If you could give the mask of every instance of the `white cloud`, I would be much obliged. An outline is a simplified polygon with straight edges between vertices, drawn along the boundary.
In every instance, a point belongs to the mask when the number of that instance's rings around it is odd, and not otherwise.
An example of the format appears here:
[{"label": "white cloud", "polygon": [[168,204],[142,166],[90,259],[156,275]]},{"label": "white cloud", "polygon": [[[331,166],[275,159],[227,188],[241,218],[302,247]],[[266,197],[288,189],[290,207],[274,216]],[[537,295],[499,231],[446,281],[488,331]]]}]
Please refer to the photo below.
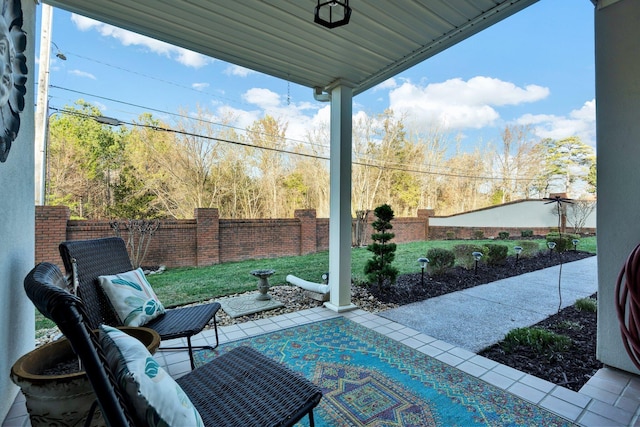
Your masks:
[{"label": "white cloud", "polygon": [[195,68],[199,68],[213,61],[213,59],[195,52],[182,48],[157,40],[106,24],[100,22],[95,20],[78,15],[72,14],[71,19],[78,29],[82,31],[87,31],[94,30],[105,37],[113,38],[125,46],[140,46],[148,49],[157,54],[165,56],[186,66]]},{"label": "white cloud", "polygon": [[210,86],[209,83],[194,83],[191,85],[193,89],[201,91],[204,90]]},{"label": "white cloud", "polygon": [[407,81],[400,86],[390,91],[389,96],[391,109],[398,114],[404,115],[411,124],[418,127],[427,128],[435,125],[449,129],[478,129],[492,125],[501,117],[494,107],[534,102],[543,99],[549,95],[549,89],[536,85],[529,85],[522,88],[512,83],[489,77],[478,76],[465,81],[459,78],[451,79],[441,83],[432,83],[425,86],[420,86]]},{"label": "white cloud", "polygon": [[94,80],[96,80],[96,77],[92,74],[88,72],[85,72],[80,70],[74,69],[75,70],[70,70],[69,73],[70,74],[80,77],[87,78]]},{"label": "white cloud", "polygon": [[255,71],[240,66],[234,65],[230,65],[230,66],[226,68],[224,72],[226,75],[233,76],[246,77],[251,74],[255,74]]},{"label": "white cloud", "polygon": [[517,124],[531,125],[535,134],[541,138],[563,139],[573,136],[578,136],[585,143],[595,147],[596,138],[595,115],[595,99],[583,103],[582,107],[576,110],[572,110],[567,116],[549,115],[538,115],[526,114],[517,119]]},{"label": "white cloud", "polygon": [[229,125],[243,129],[245,129],[256,121],[263,117],[263,112],[259,110],[248,111],[234,108],[228,105],[224,105],[217,109],[217,118],[211,118],[215,122],[219,121],[222,122],[224,118],[233,118]]},{"label": "white cloud", "polygon": [[393,78],[391,78],[379,84],[371,89],[375,92],[381,90],[392,89],[396,88],[398,86],[397,81]]},{"label": "white cloud", "polygon": [[328,124],[330,108],[329,104],[319,104],[306,101],[298,103],[287,103],[285,97],[268,89],[262,88],[252,88],[241,95],[244,101],[258,108],[244,110],[225,105],[219,105],[215,112],[217,117],[233,117],[233,126],[244,129],[266,115],[270,115],[287,127],[286,136],[290,140],[304,141],[309,131],[323,123]]},{"label": "white cloud", "polygon": [[246,102],[257,105],[259,107],[266,110],[275,109],[280,106],[280,95],[268,89],[260,88],[253,88],[244,93],[242,97]]},{"label": "white cloud", "polygon": [[329,126],[330,120],[331,109],[329,104],[324,104],[316,113],[312,119],[311,123],[313,127]]}]

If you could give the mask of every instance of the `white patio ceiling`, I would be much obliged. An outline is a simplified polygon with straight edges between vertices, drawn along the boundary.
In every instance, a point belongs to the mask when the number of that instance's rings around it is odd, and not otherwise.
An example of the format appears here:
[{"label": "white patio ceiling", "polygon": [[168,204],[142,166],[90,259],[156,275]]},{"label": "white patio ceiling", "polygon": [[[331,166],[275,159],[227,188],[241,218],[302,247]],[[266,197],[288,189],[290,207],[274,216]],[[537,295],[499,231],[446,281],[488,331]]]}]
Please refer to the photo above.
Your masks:
[{"label": "white patio ceiling", "polygon": [[45,0],[48,4],[219,59],[312,88],[326,88],[339,81],[353,87],[354,96],[366,90],[532,4],[538,0],[350,0],[353,13],[349,25],[331,29],[325,28],[313,22],[315,0]]}]

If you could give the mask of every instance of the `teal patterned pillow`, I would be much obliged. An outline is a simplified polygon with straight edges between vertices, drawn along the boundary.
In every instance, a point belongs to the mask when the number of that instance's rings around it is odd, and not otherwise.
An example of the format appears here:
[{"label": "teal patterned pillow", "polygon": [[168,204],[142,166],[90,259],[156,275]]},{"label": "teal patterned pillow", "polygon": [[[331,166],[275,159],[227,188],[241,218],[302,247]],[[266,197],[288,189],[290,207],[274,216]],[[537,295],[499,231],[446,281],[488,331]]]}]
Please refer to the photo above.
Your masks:
[{"label": "teal patterned pillow", "polygon": [[99,277],[99,282],[105,294],[109,299],[117,314],[122,323],[126,326],[142,326],[165,312],[165,308],[159,300],[145,276],[141,268],[120,274]]},{"label": "teal patterned pillow", "polygon": [[99,328],[99,341],[105,353],[107,361],[119,384],[125,392],[136,411],[135,415],[142,424],[161,427],[172,426],[204,426],[203,422],[198,412],[182,389],[155,360],[140,341],[115,328],[102,324]]}]

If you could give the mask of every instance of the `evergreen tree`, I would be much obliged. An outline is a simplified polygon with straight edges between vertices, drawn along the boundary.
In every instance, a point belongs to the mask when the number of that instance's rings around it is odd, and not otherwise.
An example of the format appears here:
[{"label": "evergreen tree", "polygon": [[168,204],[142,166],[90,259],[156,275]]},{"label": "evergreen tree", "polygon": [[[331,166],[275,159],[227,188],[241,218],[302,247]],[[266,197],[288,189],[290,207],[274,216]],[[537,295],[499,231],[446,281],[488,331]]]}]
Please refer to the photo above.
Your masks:
[{"label": "evergreen tree", "polygon": [[374,211],[374,215],[378,219],[371,224],[377,233],[372,233],[371,238],[375,242],[367,246],[367,250],[373,253],[372,259],[368,260],[365,266],[364,271],[369,283],[377,283],[379,290],[382,291],[385,284],[394,285],[398,274],[398,269],[391,264],[395,258],[396,244],[389,241],[395,237],[395,234],[388,232],[393,228],[391,221],[394,217],[394,213],[392,209],[389,205],[385,204],[378,207]]}]

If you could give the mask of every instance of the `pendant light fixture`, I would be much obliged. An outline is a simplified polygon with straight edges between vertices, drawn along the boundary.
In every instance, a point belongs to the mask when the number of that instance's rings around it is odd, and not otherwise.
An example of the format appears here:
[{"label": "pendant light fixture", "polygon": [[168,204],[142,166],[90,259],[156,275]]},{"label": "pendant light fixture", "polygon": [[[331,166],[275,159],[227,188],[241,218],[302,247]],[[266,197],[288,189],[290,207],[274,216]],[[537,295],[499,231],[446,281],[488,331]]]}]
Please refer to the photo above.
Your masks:
[{"label": "pendant light fixture", "polygon": [[352,10],[349,6],[349,0],[328,0],[330,1],[317,0],[317,6],[315,7],[314,22],[331,29],[348,24]]}]

